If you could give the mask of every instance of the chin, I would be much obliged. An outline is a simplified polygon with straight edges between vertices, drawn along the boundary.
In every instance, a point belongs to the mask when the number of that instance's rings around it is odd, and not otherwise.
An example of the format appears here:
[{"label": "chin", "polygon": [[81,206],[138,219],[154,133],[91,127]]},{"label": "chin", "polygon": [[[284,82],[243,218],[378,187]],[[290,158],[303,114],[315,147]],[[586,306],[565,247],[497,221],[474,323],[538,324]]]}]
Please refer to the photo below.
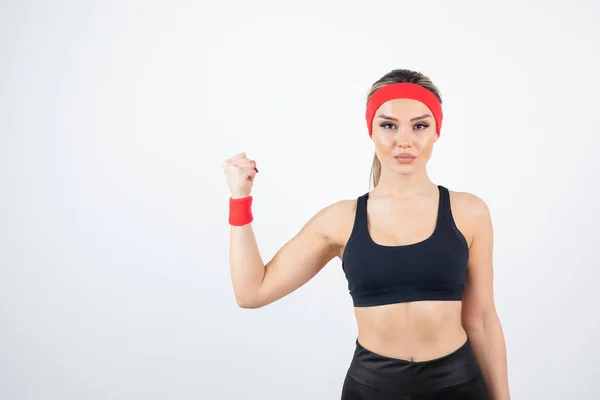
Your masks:
[{"label": "chin", "polygon": [[412,174],[418,170],[418,166],[411,164],[406,165],[398,164],[400,165],[396,165],[391,169],[395,172],[402,175],[408,175]]}]

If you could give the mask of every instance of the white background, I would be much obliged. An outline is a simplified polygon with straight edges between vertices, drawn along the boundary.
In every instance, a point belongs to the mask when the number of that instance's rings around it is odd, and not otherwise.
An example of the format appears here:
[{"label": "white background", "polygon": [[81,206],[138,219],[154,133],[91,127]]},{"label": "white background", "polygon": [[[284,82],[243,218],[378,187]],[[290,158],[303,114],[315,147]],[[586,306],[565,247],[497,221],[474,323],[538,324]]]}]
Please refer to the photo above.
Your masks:
[{"label": "white background", "polygon": [[0,4],[0,399],[338,399],[357,333],[346,281],[337,258],[303,288],[264,308],[247,311],[236,306],[229,274],[228,190],[222,169],[222,160],[244,150],[260,169],[254,188],[254,227],[265,263],[317,211],[335,201],[355,198],[369,190],[369,172],[374,149],[364,125],[365,98],[372,83],[392,69],[407,68],[426,73],[442,91],[445,117],[441,135],[427,169],[432,180],[453,190],[472,192],[485,200],[491,209],[495,232],[495,300],[506,338],[512,399],[595,399],[600,357],[599,299],[599,172],[600,5],[593,1],[545,2],[353,1],[266,2],[14,1]]}]

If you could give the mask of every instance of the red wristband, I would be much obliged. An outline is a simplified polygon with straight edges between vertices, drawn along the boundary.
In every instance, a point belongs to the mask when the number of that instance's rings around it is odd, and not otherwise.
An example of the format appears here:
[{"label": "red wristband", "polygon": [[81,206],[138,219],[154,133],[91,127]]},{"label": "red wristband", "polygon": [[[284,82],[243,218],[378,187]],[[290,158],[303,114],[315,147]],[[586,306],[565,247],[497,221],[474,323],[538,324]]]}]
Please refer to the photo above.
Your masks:
[{"label": "red wristband", "polygon": [[247,197],[235,199],[231,197],[229,201],[229,224],[235,226],[242,226],[252,222],[253,221],[253,217],[251,209],[253,197],[248,195]]}]

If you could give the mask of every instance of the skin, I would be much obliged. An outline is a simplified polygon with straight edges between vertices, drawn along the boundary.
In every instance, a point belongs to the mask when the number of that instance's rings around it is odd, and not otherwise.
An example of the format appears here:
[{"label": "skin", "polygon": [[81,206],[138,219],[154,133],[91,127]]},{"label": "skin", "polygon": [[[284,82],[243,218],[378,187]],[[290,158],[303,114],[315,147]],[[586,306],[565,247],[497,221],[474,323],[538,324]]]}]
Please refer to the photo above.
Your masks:
[{"label": "skin", "polygon": [[[467,279],[462,301],[419,301],[370,307],[355,307],[359,343],[380,355],[412,361],[424,361],[437,358],[456,350],[469,338],[487,384],[491,399],[509,399],[504,338],[494,304],[492,254],[493,231],[488,207],[484,201],[471,193],[450,191],[451,211],[456,225],[467,241],[469,248]],[[394,99],[385,103],[377,110],[373,123],[372,140],[382,168],[379,184],[370,192],[367,207],[368,230],[371,237],[379,245],[396,246],[408,245],[427,239],[435,228],[439,195],[438,188],[428,177],[426,167],[438,138],[435,121],[429,108],[419,101],[408,99]],[[321,210],[309,220],[299,233],[283,246],[266,265],[262,263],[250,224],[231,228],[231,272],[238,305],[245,308],[263,307],[293,292],[311,279],[336,256],[341,259],[352,230],[356,207],[356,199],[339,201]],[[401,164],[393,157],[401,152],[408,152],[417,157],[413,163]]]},{"label": "skin", "polygon": [[[395,99],[385,103],[377,110],[373,123],[372,138],[377,156],[383,165],[379,184],[370,192],[367,207],[369,231],[371,238],[380,245],[393,246],[408,245],[425,240],[432,234],[435,227],[439,197],[438,187],[427,177],[426,165],[431,156],[434,144],[437,140],[436,125],[431,112],[423,103],[410,99]],[[434,359],[457,349],[466,341],[467,335],[461,324],[461,301],[417,301],[372,307],[357,307],[355,311],[358,328],[358,340],[365,347],[377,353],[391,357],[414,361]],[[411,164],[398,163],[393,157],[401,152],[407,152],[417,157]],[[338,232],[337,243],[346,243],[349,236],[348,226]],[[457,225],[468,236],[472,236],[468,222],[460,218]],[[464,203],[456,193],[451,193],[451,204]],[[343,244],[338,254],[339,258],[343,253]],[[355,203],[350,213],[355,212]]]}]

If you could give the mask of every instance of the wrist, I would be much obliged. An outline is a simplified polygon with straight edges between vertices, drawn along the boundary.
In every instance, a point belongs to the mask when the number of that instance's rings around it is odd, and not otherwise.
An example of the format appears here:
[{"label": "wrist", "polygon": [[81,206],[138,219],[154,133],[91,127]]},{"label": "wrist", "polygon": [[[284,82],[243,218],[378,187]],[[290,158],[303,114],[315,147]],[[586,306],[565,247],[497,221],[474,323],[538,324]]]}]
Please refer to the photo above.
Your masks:
[{"label": "wrist", "polygon": [[247,225],[253,221],[252,209],[251,211],[253,197],[249,195],[246,196],[235,198],[232,195],[229,200],[229,224],[233,226],[240,226]]}]

